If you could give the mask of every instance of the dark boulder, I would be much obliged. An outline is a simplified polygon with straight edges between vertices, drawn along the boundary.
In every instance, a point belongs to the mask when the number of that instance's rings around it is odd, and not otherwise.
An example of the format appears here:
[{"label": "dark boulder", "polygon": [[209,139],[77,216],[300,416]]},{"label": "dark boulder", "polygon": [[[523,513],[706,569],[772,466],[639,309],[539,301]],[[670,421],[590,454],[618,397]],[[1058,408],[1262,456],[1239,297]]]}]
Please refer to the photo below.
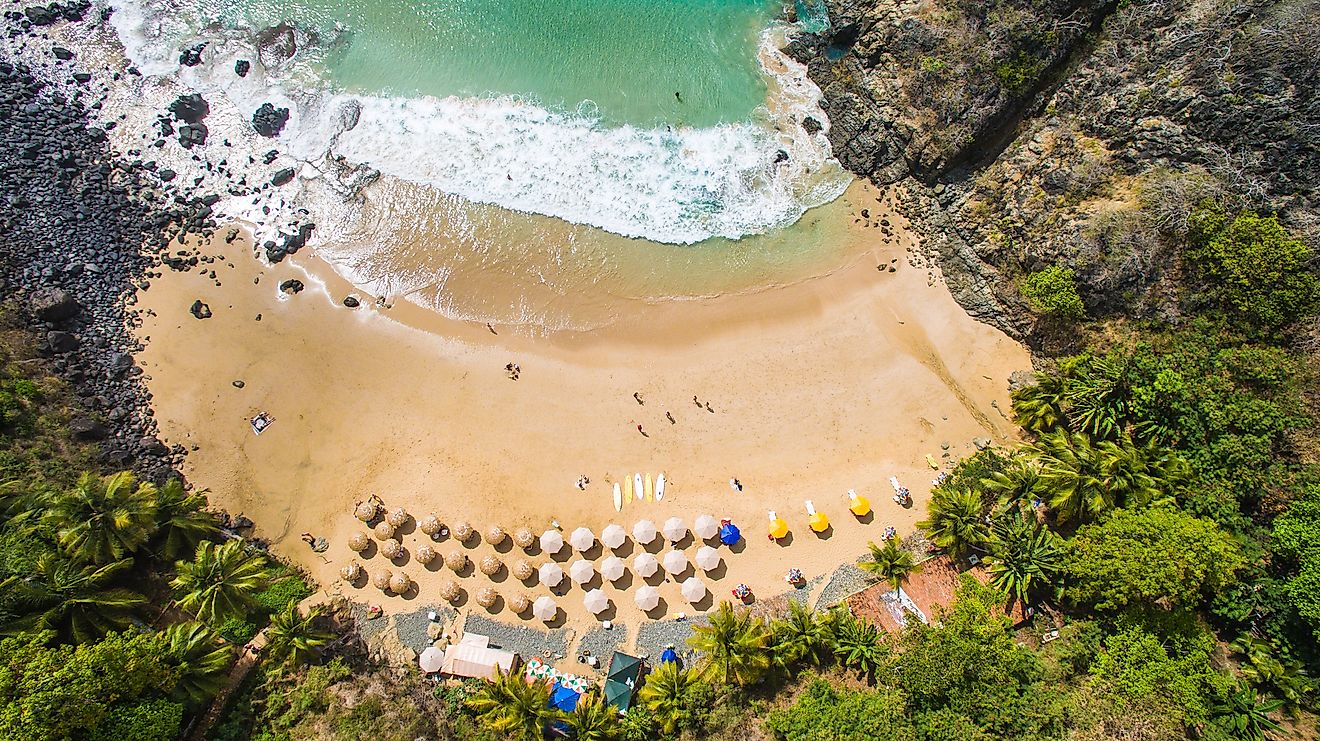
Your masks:
[{"label": "dark boulder", "polygon": [[823,128],[822,124],[815,118],[807,115],[802,122],[802,127],[809,135],[814,135],[822,130]]},{"label": "dark boulder", "polygon": [[171,169],[167,168],[161,168],[157,174],[162,182],[168,182],[173,180],[177,177],[177,173]]},{"label": "dark boulder", "polygon": [[31,299],[31,307],[34,314],[43,321],[58,322],[72,317],[78,314],[81,308],[79,304],[69,292],[62,289],[49,289],[35,292]]},{"label": "dark boulder", "polygon": [[207,47],[208,43],[200,43],[183,51],[179,58],[180,65],[192,67],[201,64],[202,60],[202,51]]},{"label": "dark boulder", "polygon": [[304,290],[304,285],[300,280],[294,279],[289,279],[282,282],[279,287],[280,291],[292,295],[296,294]]},{"label": "dark boulder", "polygon": [[51,47],[53,56],[62,61],[68,61],[74,59],[74,53],[66,48],[58,46]]},{"label": "dark boulder", "polygon": [[344,298],[342,303],[345,307],[352,308],[356,308],[360,305],[360,301],[355,297],[350,295]]},{"label": "dark boulder", "polygon": [[209,132],[204,123],[197,123],[195,124],[185,124],[179,128],[179,140],[181,145],[185,148],[204,145]]},{"label": "dark boulder", "polygon": [[261,105],[252,117],[252,124],[257,133],[263,137],[272,138],[279,135],[289,118],[289,108],[277,108],[268,102]]},{"label": "dark boulder", "polygon": [[168,110],[176,119],[188,124],[197,124],[209,114],[209,105],[201,95],[196,93],[180,96],[168,106]]},{"label": "dark boulder", "polygon": [[189,310],[192,315],[198,319],[207,319],[211,317],[212,313],[208,305],[199,299],[192,304]]},{"label": "dark boulder", "polygon": [[285,185],[293,180],[295,172],[292,168],[285,168],[275,172],[271,179],[271,183],[277,187]]},{"label": "dark boulder", "polygon": [[60,331],[52,331],[47,334],[47,343],[53,353],[63,353],[70,352],[77,349],[80,343],[77,337],[71,333]]},{"label": "dark boulder", "polygon": [[247,60],[239,60],[235,62],[234,72],[240,77],[246,77],[251,68],[251,63]]},{"label": "dark boulder", "polygon": [[29,22],[35,26],[41,26],[50,25],[59,20],[59,16],[52,12],[47,8],[38,6],[25,8],[23,12]]},{"label": "dark boulder", "polygon": [[99,421],[90,417],[76,417],[69,422],[68,429],[75,439],[86,441],[104,439],[108,433],[106,427]]}]

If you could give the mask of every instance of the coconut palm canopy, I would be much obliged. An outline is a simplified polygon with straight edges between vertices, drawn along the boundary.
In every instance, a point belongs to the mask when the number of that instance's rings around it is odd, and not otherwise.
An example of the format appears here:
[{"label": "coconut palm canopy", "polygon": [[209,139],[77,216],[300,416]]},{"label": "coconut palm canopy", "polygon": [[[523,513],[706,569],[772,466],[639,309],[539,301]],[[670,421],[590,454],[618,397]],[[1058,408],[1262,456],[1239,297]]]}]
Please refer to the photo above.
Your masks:
[{"label": "coconut palm canopy", "polygon": [[580,551],[586,551],[595,545],[595,535],[591,530],[585,527],[579,527],[573,531],[569,538],[570,544],[576,549]]},{"label": "coconut palm canopy", "polygon": [[681,587],[681,592],[684,598],[691,602],[695,603],[705,597],[708,591],[704,583],[695,577],[691,577],[684,581]]},{"label": "coconut palm canopy", "polygon": [[514,577],[521,581],[527,580],[535,573],[535,569],[527,559],[518,559],[515,563],[511,570]]},{"label": "coconut palm canopy", "polygon": [[507,536],[503,528],[498,525],[492,525],[485,532],[484,537],[487,543],[491,545],[497,545],[504,541]]},{"label": "coconut palm canopy", "polygon": [[524,526],[518,528],[513,535],[514,543],[519,547],[525,549],[531,547],[536,541],[536,536],[530,528]]},{"label": "coconut palm canopy", "polygon": [[698,567],[706,571],[711,571],[719,566],[721,559],[719,552],[715,549],[709,546],[702,546],[695,555],[694,559]]},{"label": "coconut palm canopy", "polygon": [[442,526],[441,522],[437,516],[433,514],[429,514],[419,522],[419,528],[425,535],[434,535],[438,533]]},{"label": "coconut palm canopy", "polygon": [[396,528],[401,527],[407,523],[409,515],[403,508],[399,507],[390,511],[386,516],[386,521]]},{"label": "coconut palm canopy", "polygon": [[664,555],[662,563],[665,569],[671,574],[677,575],[686,571],[689,565],[688,559],[683,552],[675,550],[671,550]]},{"label": "coconut palm canopy", "polygon": [[378,540],[385,540],[394,536],[395,528],[387,522],[382,521],[373,528],[373,533]]},{"label": "coconut palm canopy", "polygon": [[693,531],[700,539],[708,539],[714,537],[718,531],[718,521],[713,517],[704,513],[696,518],[693,525]]},{"label": "coconut palm canopy", "polygon": [[582,560],[577,560],[571,566],[569,570],[570,579],[579,584],[583,584],[589,582],[595,575],[595,570],[594,566],[590,561]]},{"label": "coconut palm canopy", "polygon": [[613,581],[617,580],[622,577],[625,571],[625,565],[622,559],[616,556],[609,556],[601,564],[600,571],[603,577],[608,580]]},{"label": "coconut palm canopy", "polygon": [[366,502],[364,501],[356,506],[355,511],[355,515],[361,522],[368,522],[376,517],[378,510],[377,505],[372,502]]},{"label": "coconut palm canopy", "polygon": [[637,522],[633,528],[633,536],[636,541],[644,545],[653,542],[658,533],[656,526],[652,521],[643,519]]},{"label": "coconut palm canopy", "polygon": [[544,621],[549,621],[554,619],[558,613],[558,608],[554,600],[547,596],[541,596],[536,599],[532,609],[535,617]]},{"label": "coconut palm canopy", "polygon": [[391,559],[396,558],[403,553],[403,548],[401,543],[393,537],[382,542],[380,549],[384,556]]},{"label": "coconut palm canopy", "polygon": [[452,533],[455,539],[461,542],[465,542],[471,538],[474,533],[472,526],[467,521],[461,520],[453,524]]},{"label": "coconut palm canopy", "polygon": [[369,546],[370,540],[366,534],[361,532],[355,532],[348,538],[348,547],[355,552],[362,552]]},{"label": "coconut palm canopy", "polygon": [[540,537],[539,542],[541,549],[548,554],[554,554],[559,552],[564,546],[564,540],[562,534],[556,530],[546,530]]},{"label": "coconut palm canopy", "polygon": [[538,577],[540,582],[548,587],[553,587],[558,585],[564,579],[564,571],[558,564],[550,562],[542,565],[538,571]]},{"label": "coconut palm canopy", "polygon": [[687,529],[681,518],[675,517],[671,517],[665,521],[662,530],[665,537],[672,542],[681,540],[687,535]]},{"label": "coconut palm canopy", "polygon": [[659,569],[659,562],[654,555],[647,553],[641,553],[634,559],[633,564],[634,571],[644,578],[652,576]]},{"label": "coconut palm canopy", "polygon": [[653,587],[649,585],[644,585],[637,590],[634,596],[635,603],[641,609],[645,611],[651,610],[658,606],[660,597],[658,591]]},{"label": "coconut palm canopy", "polygon": [[451,602],[457,599],[461,593],[461,588],[458,583],[452,580],[448,580],[442,584],[439,590],[439,594],[441,598]]},{"label": "coconut palm canopy", "polygon": [[598,614],[604,611],[609,605],[610,599],[599,589],[592,589],[583,597],[583,605],[593,614]]},{"label": "coconut palm canopy", "polygon": [[412,584],[410,577],[403,573],[394,575],[390,579],[390,589],[397,594],[401,594],[408,591]]},{"label": "coconut palm canopy", "polygon": [[220,545],[205,540],[198,548],[192,561],[180,561],[176,563],[176,576],[171,585],[179,595],[177,602],[180,607],[193,613],[205,622],[216,623],[228,617],[247,614],[255,605],[255,595],[268,585],[270,572],[264,558],[252,551],[241,541],[231,540]]},{"label": "coconut palm canopy", "polygon": [[492,588],[487,587],[478,591],[475,597],[475,601],[484,608],[488,608],[495,604],[499,594]]},{"label": "coconut palm canopy", "polygon": [[531,599],[525,594],[519,593],[511,597],[509,601],[509,606],[511,611],[516,614],[520,614],[526,612],[530,607],[532,603]]},{"label": "coconut palm canopy", "polygon": [[627,534],[623,527],[617,524],[609,524],[601,533],[601,541],[607,548],[616,549],[623,545],[627,538]]},{"label": "coconut palm canopy", "polygon": [[480,563],[480,569],[482,573],[488,576],[492,576],[496,574],[502,569],[503,565],[499,559],[492,555],[489,555],[484,557]]},{"label": "coconut palm canopy", "polygon": [[389,588],[391,580],[393,576],[392,572],[387,569],[375,573],[372,578],[372,585],[379,589],[384,590]]},{"label": "coconut palm canopy", "polygon": [[428,545],[424,544],[416,548],[415,556],[416,560],[421,564],[425,565],[432,561],[437,554],[434,548]]},{"label": "coconut palm canopy", "polygon": [[457,572],[463,569],[467,563],[467,558],[466,554],[459,550],[451,550],[445,557],[445,565],[452,570]]}]

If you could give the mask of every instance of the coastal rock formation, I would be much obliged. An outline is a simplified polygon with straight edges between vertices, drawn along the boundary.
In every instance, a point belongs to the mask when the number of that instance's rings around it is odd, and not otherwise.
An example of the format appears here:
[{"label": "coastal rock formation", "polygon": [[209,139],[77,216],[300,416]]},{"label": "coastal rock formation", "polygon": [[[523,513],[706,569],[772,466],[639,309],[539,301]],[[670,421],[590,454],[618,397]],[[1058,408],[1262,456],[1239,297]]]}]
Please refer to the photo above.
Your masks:
[{"label": "coastal rock formation", "polygon": [[289,108],[276,108],[268,102],[261,105],[252,117],[252,124],[257,133],[263,137],[272,138],[278,136],[289,119]]},{"label": "coastal rock formation", "polygon": [[188,124],[197,124],[208,115],[210,110],[209,105],[199,93],[180,96],[169,105],[168,109],[175,119]]}]

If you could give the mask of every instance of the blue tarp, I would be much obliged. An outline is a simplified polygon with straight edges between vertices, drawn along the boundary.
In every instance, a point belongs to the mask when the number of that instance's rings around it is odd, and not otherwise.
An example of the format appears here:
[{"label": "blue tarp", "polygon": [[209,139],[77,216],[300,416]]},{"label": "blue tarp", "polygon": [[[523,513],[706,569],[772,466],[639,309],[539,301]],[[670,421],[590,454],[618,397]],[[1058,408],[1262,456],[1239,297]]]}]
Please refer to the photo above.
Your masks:
[{"label": "blue tarp", "polygon": [[550,700],[550,705],[555,708],[567,712],[572,712],[575,708],[580,700],[581,694],[569,688],[560,685],[556,682],[553,686],[553,688]]},{"label": "blue tarp", "polygon": [[741,538],[740,530],[737,526],[730,522],[725,522],[720,526],[719,534],[721,542],[726,545],[732,545],[738,542]]}]

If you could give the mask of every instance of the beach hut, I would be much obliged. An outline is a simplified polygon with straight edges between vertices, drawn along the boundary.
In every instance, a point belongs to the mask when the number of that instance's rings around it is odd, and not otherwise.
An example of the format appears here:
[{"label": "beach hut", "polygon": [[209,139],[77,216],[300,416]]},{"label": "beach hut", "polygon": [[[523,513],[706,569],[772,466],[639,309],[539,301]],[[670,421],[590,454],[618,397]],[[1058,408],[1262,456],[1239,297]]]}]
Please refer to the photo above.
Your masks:
[{"label": "beach hut", "polygon": [[365,501],[358,504],[355,509],[355,514],[356,518],[363,522],[369,522],[377,516],[378,512],[378,507],[376,503],[372,501]]},{"label": "beach hut", "polygon": [[621,578],[625,572],[625,565],[623,560],[616,556],[609,556],[601,563],[600,572],[602,577],[610,581],[615,581]]},{"label": "beach hut", "polygon": [[731,520],[725,519],[720,523],[719,534],[720,542],[725,545],[731,546],[737,543],[742,538],[739,528],[731,522]]},{"label": "beach hut", "polygon": [[828,517],[822,513],[816,511],[812,500],[805,500],[804,505],[809,518],[809,525],[812,530],[817,533],[821,533],[827,530],[830,526]]},{"label": "beach hut", "polygon": [[682,583],[681,592],[684,598],[691,603],[695,603],[707,596],[708,590],[704,583],[695,576],[689,578]]},{"label": "beach hut", "polygon": [[459,584],[455,581],[451,580],[446,580],[441,586],[438,592],[441,598],[448,602],[454,602],[461,596],[462,590]]},{"label": "beach hut", "polygon": [[531,578],[536,571],[531,562],[526,559],[521,558],[516,561],[511,570],[514,577],[521,581],[525,581]]},{"label": "beach hut", "polygon": [[380,548],[382,554],[389,559],[395,559],[402,555],[403,551],[402,544],[393,537],[382,542]]},{"label": "beach hut", "polygon": [[460,520],[453,525],[452,532],[453,537],[459,542],[466,542],[471,539],[474,533],[472,526],[466,520]]},{"label": "beach hut", "polygon": [[538,619],[548,622],[554,620],[558,613],[558,608],[553,599],[547,596],[541,596],[536,599],[532,608],[533,615]]},{"label": "beach hut", "polygon": [[770,538],[777,540],[784,538],[788,535],[789,531],[788,525],[783,519],[779,517],[775,511],[769,511],[769,527],[768,531]]},{"label": "beach hut", "polygon": [[419,666],[424,673],[434,673],[440,671],[444,662],[444,652],[440,649],[434,646],[427,646],[421,653],[418,658]]},{"label": "beach hut", "polygon": [[517,528],[513,535],[513,539],[516,546],[525,550],[531,547],[536,541],[536,537],[532,530],[525,526]]},{"label": "beach hut", "polygon": [[589,591],[584,595],[583,602],[584,607],[594,615],[601,613],[609,607],[609,598],[598,588]]},{"label": "beach hut", "polygon": [[857,494],[855,490],[849,490],[847,495],[849,500],[849,509],[856,517],[863,517],[870,513],[872,509],[868,499]]},{"label": "beach hut", "polygon": [[601,541],[607,548],[616,549],[622,546],[626,540],[627,536],[626,532],[623,527],[617,524],[609,524],[602,532],[601,537]]},{"label": "beach hut", "polygon": [[466,555],[463,551],[455,549],[450,551],[445,557],[445,566],[455,572],[461,571],[467,566],[468,560]]},{"label": "beach hut", "polygon": [[359,564],[355,562],[350,562],[342,567],[340,573],[342,579],[347,582],[351,582],[355,581],[361,576],[362,570]]},{"label": "beach hut", "polygon": [[493,588],[485,587],[478,591],[474,598],[477,604],[484,608],[489,608],[494,605],[498,598],[498,593]]},{"label": "beach hut", "polygon": [[373,533],[377,540],[384,541],[394,536],[395,528],[387,522],[382,521],[373,528]]},{"label": "beach hut", "polygon": [[689,560],[683,552],[676,550],[671,550],[664,555],[662,563],[667,572],[676,576],[686,571],[689,566]]},{"label": "beach hut", "polygon": [[370,539],[365,533],[359,532],[355,532],[348,538],[348,547],[355,552],[361,553],[367,549],[370,543]]},{"label": "beach hut", "polygon": [[419,528],[425,535],[432,536],[438,534],[442,527],[442,523],[436,515],[429,514],[421,520],[419,524]]},{"label": "beach hut", "polygon": [[488,637],[467,632],[458,643],[451,645],[445,649],[441,672],[451,676],[490,679],[495,677],[497,668],[505,673],[512,672],[517,661],[517,653],[490,648]]},{"label": "beach hut", "polygon": [[498,525],[492,525],[484,532],[484,539],[489,545],[496,546],[502,543],[508,537],[503,528]]},{"label": "beach hut", "polygon": [[611,659],[604,687],[604,699],[607,704],[613,706],[621,712],[625,712],[630,708],[633,695],[639,684],[643,667],[641,659],[615,651]]},{"label": "beach hut", "polygon": [[539,543],[541,548],[546,554],[551,555],[559,552],[564,547],[564,540],[562,534],[556,530],[551,529],[546,531],[540,536]]},{"label": "beach hut", "polygon": [[540,567],[538,571],[539,581],[546,586],[552,588],[561,583],[564,577],[564,571],[557,563],[549,562]]},{"label": "beach hut", "polygon": [[694,559],[698,567],[707,572],[714,570],[720,565],[721,557],[719,553],[715,548],[703,545],[696,553]]},{"label": "beach hut", "polygon": [[429,545],[423,544],[416,549],[415,554],[415,558],[419,564],[425,565],[433,561],[437,554],[434,548]]},{"label": "beach hut", "polygon": [[658,531],[654,523],[649,520],[644,519],[637,522],[633,528],[633,538],[640,544],[645,545],[651,543],[657,537]]},{"label": "beach hut", "polygon": [[570,566],[569,573],[570,578],[577,584],[584,584],[590,581],[594,578],[596,572],[594,566],[590,561],[579,559]]},{"label": "beach hut", "polygon": [[688,532],[686,527],[681,519],[677,517],[671,517],[665,521],[662,531],[666,539],[672,542],[676,542],[682,540]]},{"label": "beach hut", "polygon": [[692,528],[697,537],[704,540],[714,537],[718,532],[718,521],[712,516],[705,514],[696,517]]},{"label": "beach hut", "polygon": [[387,569],[375,573],[372,577],[372,583],[374,587],[383,591],[389,590],[391,580],[393,576],[392,572]]},{"label": "beach hut", "polygon": [[656,573],[659,567],[659,562],[654,555],[643,552],[636,557],[633,562],[633,568],[636,573],[643,578],[649,577]]},{"label": "beach hut", "polygon": [[403,526],[408,522],[409,515],[403,508],[399,507],[389,511],[386,517],[386,521],[392,526],[397,529]]},{"label": "beach hut", "polygon": [[644,585],[637,590],[634,596],[635,604],[644,611],[648,611],[656,608],[659,604],[660,596],[657,589],[649,585]]},{"label": "beach hut", "polygon": [[532,604],[532,600],[524,593],[519,593],[512,596],[508,602],[510,610],[515,614],[522,614],[528,611]]},{"label": "beach hut", "polygon": [[586,551],[593,547],[596,539],[594,533],[589,529],[585,527],[577,527],[571,534],[569,538],[569,543],[578,551]]},{"label": "beach hut", "polygon": [[499,573],[503,567],[503,563],[496,557],[492,555],[487,555],[481,561],[479,566],[482,573],[487,576],[493,576]]}]

